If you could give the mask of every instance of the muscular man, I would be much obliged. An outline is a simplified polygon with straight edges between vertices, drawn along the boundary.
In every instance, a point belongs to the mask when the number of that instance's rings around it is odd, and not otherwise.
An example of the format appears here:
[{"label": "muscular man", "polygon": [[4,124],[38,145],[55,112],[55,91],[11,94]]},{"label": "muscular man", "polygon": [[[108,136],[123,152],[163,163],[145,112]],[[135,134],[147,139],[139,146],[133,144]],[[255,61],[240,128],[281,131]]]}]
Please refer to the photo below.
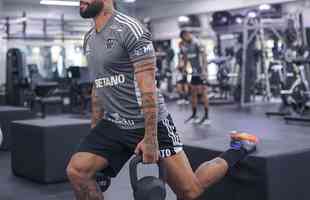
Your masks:
[{"label": "muscular man", "polygon": [[85,36],[85,51],[89,66],[93,73],[94,83],[92,97],[92,129],[90,134],[81,142],[76,153],[72,158],[67,168],[67,175],[73,187],[77,200],[101,200],[105,198],[99,189],[94,178],[96,172],[100,171],[111,177],[115,177],[127,161],[134,153],[142,155],[144,163],[157,163],[160,159],[167,172],[167,181],[180,200],[193,200],[198,198],[207,187],[221,179],[231,167],[235,166],[237,162],[243,159],[256,148],[256,139],[251,139],[250,135],[237,133],[232,136],[233,140],[231,149],[212,161],[203,163],[194,173],[183,150],[181,141],[171,118],[165,106],[162,95],[158,91],[155,85],[155,54],[149,31],[135,19],[114,10],[113,5],[113,0],[80,0],[80,12],[82,17],[94,19],[95,25]]},{"label": "muscular man", "polygon": [[[192,67],[192,77],[190,85],[190,88],[192,96],[192,114],[190,118],[186,122],[196,123],[203,125],[210,125],[209,114],[208,88],[206,84],[207,78],[207,71],[206,66],[207,66],[205,50],[199,43],[195,37],[188,31],[182,31],[180,35],[183,43],[180,50],[183,55],[182,57],[185,64],[190,63]],[[198,97],[200,94],[202,98],[204,105],[204,115],[200,120],[197,115]]]}]

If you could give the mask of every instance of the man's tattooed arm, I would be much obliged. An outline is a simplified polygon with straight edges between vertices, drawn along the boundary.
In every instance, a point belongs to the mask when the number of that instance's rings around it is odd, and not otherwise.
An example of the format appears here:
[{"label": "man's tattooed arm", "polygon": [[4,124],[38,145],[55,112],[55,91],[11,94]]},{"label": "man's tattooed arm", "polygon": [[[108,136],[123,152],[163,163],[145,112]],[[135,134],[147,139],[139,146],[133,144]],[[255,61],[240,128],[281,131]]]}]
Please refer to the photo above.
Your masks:
[{"label": "man's tattooed arm", "polygon": [[158,151],[157,128],[158,119],[157,104],[157,93],[155,76],[156,62],[157,61],[153,58],[134,63],[135,74],[136,80],[141,93],[142,109],[144,114],[145,120],[145,134],[144,141],[146,148],[150,152],[156,153]]},{"label": "man's tattooed arm", "polygon": [[91,100],[92,115],[91,118],[91,128],[93,128],[97,125],[98,121],[102,119],[103,114],[101,106],[97,95],[96,94],[96,90],[94,85],[92,89]]}]

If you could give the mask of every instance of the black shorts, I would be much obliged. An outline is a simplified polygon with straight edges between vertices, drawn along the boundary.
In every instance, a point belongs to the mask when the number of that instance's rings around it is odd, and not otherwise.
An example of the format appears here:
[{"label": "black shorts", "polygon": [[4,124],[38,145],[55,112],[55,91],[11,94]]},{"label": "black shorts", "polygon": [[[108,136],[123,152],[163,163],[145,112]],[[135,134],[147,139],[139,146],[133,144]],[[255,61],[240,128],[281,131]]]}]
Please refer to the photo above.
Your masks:
[{"label": "black shorts", "polygon": [[[140,129],[129,130],[121,129],[113,123],[106,120],[101,120],[95,128],[91,132],[87,137],[83,139],[76,152],[85,152],[95,154],[103,157],[107,159],[110,165],[105,169],[103,171],[104,174],[111,177],[115,177],[119,172],[125,164],[132,156],[137,145],[144,137],[144,128]],[[158,127],[158,137],[160,153],[160,157],[163,158],[172,156],[183,150],[183,146],[177,133],[176,128],[174,124],[170,115],[166,119],[159,122]]]},{"label": "black shorts", "polygon": [[187,84],[187,76],[185,75],[183,75],[181,80],[177,81],[177,84]]},{"label": "black shorts", "polygon": [[193,76],[191,80],[191,85],[204,85],[204,81],[198,76]]}]

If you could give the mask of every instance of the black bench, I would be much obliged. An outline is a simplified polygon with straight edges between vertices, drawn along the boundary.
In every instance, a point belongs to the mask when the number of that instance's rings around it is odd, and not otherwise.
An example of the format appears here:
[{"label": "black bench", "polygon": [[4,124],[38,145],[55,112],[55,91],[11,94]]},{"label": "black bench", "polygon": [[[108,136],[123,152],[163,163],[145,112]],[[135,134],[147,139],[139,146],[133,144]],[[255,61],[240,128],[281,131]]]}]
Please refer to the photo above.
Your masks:
[{"label": "black bench", "polygon": [[3,135],[3,142],[1,146],[0,147],[1,150],[9,150],[10,148],[10,140],[11,134],[10,123],[15,120],[20,120],[29,119],[34,117],[34,115],[29,109],[21,107],[4,106],[0,106],[0,127],[2,131]]},{"label": "black bench", "polygon": [[53,183],[65,181],[67,180],[66,175],[66,167],[76,147],[84,136],[85,137],[90,131],[90,120],[75,119],[58,115],[57,117],[48,117],[44,119],[40,119],[20,121],[16,121],[12,123],[12,170],[15,175],[24,177],[28,179],[42,183]]},{"label": "black bench", "polygon": [[[212,200],[285,200],[299,199],[297,200],[308,200],[310,195],[309,185],[310,181],[310,173],[308,173],[310,166],[310,148],[296,144],[296,142],[288,141],[279,143],[278,141],[268,140],[263,140],[259,146],[259,151],[249,157],[233,170],[221,181],[209,189],[207,191],[201,199]],[[186,143],[185,150],[189,157],[192,166],[195,170],[204,160],[211,160],[227,149],[228,145],[228,138],[218,137],[212,139]]]}]

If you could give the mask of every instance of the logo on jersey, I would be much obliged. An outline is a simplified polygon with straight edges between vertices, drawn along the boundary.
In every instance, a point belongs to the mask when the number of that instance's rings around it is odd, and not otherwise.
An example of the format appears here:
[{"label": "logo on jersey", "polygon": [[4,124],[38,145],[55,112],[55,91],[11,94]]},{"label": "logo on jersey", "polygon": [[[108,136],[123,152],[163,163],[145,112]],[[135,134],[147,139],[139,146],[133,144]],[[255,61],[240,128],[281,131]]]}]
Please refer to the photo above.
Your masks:
[{"label": "logo on jersey", "polygon": [[115,113],[105,113],[106,119],[106,120],[111,121],[111,122],[116,124],[123,128],[131,128],[135,126],[135,124],[133,120],[129,120],[124,118],[119,115],[121,114]]},{"label": "logo on jersey", "polygon": [[107,49],[111,49],[116,47],[117,41],[116,39],[107,39],[106,43],[106,47]]},{"label": "logo on jersey", "polygon": [[126,83],[125,82],[125,75],[121,74],[119,75],[112,76],[110,77],[106,77],[98,79],[95,80],[95,84],[97,89],[107,87],[111,87],[116,86],[122,84]]},{"label": "logo on jersey", "polygon": [[147,44],[149,45],[140,47],[134,51],[134,55],[138,57],[139,56],[146,55],[150,54],[154,52],[154,49],[153,44]]}]

